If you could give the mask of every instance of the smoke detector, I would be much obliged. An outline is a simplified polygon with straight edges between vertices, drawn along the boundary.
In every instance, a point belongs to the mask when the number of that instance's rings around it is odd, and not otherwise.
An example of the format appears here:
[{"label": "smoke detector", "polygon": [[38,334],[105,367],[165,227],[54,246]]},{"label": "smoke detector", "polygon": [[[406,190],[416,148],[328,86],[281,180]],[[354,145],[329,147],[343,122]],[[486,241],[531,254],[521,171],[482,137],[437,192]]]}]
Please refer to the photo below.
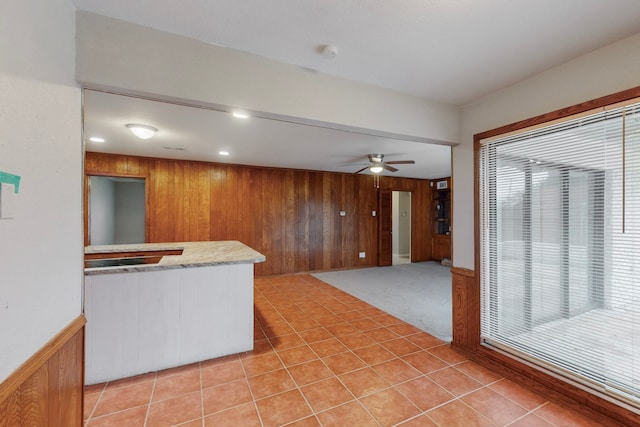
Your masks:
[{"label": "smoke detector", "polygon": [[322,56],[326,59],[334,59],[338,54],[338,49],[336,46],[332,45],[326,45],[322,47],[321,52]]}]

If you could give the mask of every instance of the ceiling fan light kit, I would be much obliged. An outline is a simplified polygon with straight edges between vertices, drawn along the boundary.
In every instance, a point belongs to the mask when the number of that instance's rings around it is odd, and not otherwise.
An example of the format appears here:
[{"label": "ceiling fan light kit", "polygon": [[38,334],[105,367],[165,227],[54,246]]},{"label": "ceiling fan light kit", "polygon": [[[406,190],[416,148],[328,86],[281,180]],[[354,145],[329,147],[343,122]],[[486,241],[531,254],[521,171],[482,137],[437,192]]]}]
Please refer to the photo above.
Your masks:
[{"label": "ceiling fan light kit", "polygon": [[378,174],[385,170],[392,172],[397,172],[398,169],[389,165],[398,164],[415,164],[415,160],[404,160],[392,161],[384,162],[384,154],[380,153],[373,153],[368,155],[369,162],[366,166],[359,170],[354,173],[357,174],[362,172],[368,169],[371,173]]}]

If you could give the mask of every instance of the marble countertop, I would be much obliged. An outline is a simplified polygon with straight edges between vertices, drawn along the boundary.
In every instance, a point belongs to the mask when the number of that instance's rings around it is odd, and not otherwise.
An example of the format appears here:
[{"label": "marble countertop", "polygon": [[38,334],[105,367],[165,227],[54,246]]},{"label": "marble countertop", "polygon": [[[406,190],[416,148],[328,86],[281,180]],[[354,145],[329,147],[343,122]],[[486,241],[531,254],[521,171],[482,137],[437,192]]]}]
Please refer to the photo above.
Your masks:
[{"label": "marble countertop", "polygon": [[166,269],[185,268],[231,264],[261,263],[266,260],[264,255],[238,241],[205,241],[199,242],[153,243],[115,245],[98,245],[85,247],[85,254],[103,254],[129,252],[144,252],[178,250],[183,250],[182,255],[165,255],[157,264],[146,264],[119,266],[85,268],[85,275],[103,274],[142,271],[150,271]]}]

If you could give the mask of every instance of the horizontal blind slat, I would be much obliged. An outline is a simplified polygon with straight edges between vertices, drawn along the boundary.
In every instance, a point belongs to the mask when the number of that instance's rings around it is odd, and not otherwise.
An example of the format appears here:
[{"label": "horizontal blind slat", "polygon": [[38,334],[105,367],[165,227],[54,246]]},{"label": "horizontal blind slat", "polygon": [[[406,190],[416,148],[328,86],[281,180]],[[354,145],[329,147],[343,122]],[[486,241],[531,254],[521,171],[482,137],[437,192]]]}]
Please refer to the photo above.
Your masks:
[{"label": "horizontal blind slat", "polygon": [[630,105],[524,132],[481,141],[479,160],[479,201],[480,215],[481,335],[484,340],[514,353],[527,355],[540,363],[587,381],[590,385],[640,406],[640,278],[640,205],[640,103]]}]

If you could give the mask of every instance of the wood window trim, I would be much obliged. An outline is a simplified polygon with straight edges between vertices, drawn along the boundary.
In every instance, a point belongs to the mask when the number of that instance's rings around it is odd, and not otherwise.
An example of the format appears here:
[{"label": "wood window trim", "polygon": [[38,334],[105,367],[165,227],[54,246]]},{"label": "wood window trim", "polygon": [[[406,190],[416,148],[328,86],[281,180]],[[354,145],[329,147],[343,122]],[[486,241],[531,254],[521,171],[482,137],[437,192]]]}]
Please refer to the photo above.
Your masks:
[{"label": "wood window trim", "polygon": [[[565,381],[496,351],[482,346],[480,340],[480,255],[479,154],[481,140],[566,118],[592,110],[631,100],[640,97],[640,86],[633,88],[503,126],[474,135],[474,262],[475,272],[474,276],[457,274],[453,271],[453,283],[456,284],[453,294],[454,322],[454,338],[452,346],[470,358],[536,390],[549,396],[558,401],[587,413],[596,419],[604,415],[624,424],[634,424],[639,422],[640,415],[622,402],[612,402],[611,399],[586,390],[572,383]],[[457,318],[462,321],[455,322],[457,312]]]}]

